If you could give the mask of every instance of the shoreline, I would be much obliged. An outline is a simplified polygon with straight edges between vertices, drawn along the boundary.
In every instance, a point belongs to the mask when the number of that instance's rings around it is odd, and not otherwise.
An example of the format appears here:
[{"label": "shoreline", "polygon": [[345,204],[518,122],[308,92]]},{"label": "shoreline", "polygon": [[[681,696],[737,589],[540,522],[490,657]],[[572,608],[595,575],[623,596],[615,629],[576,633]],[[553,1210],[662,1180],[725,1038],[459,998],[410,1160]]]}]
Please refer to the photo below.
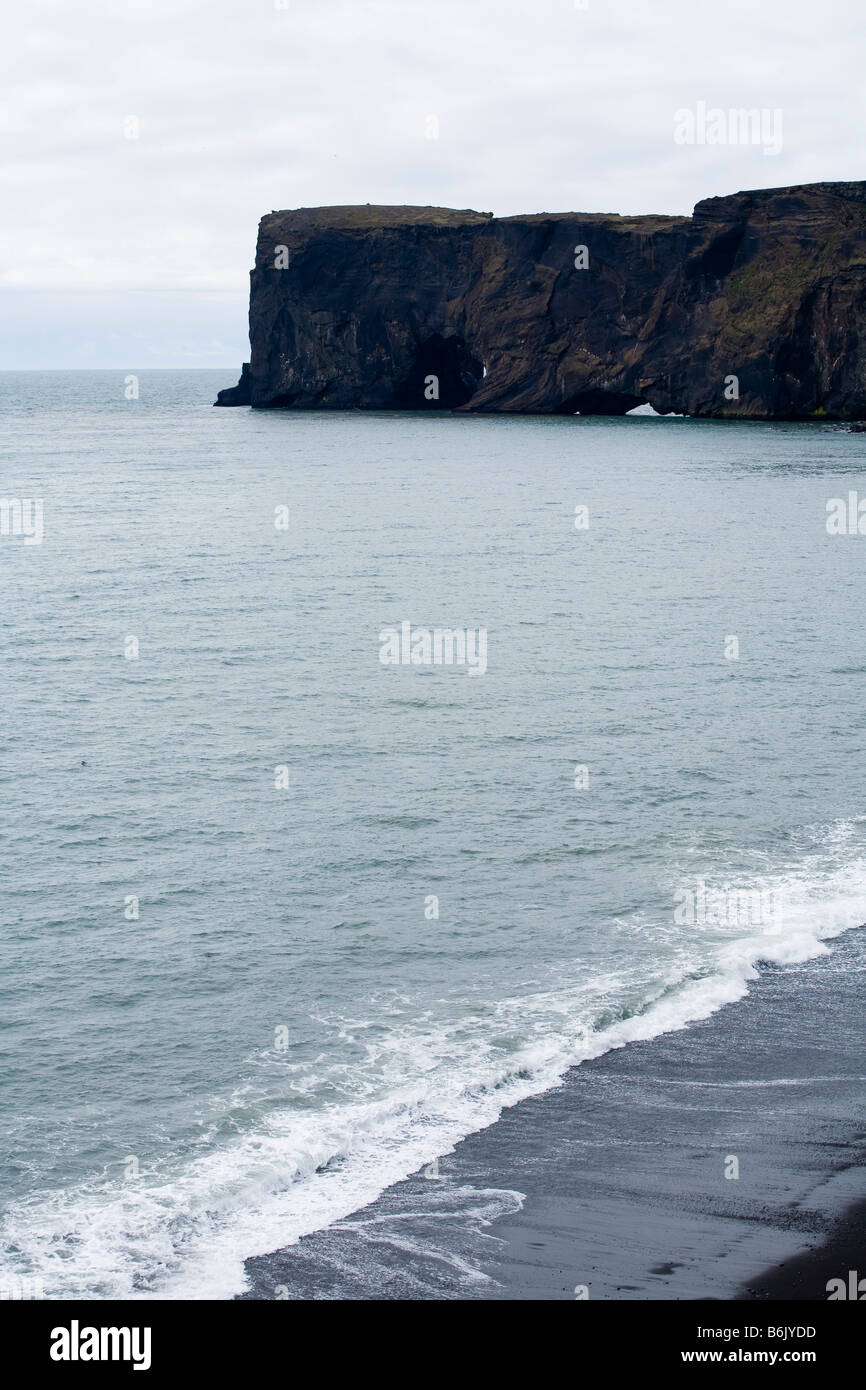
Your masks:
[{"label": "shoreline", "polygon": [[573,1068],[558,1087],[508,1107],[493,1125],[469,1135],[428,1169],[388,1188],[371,1205],[291,1246],[244,1262],[250,1287],[240,1299],[364,1299],[825,1299],[827,1280],[866,1266],[866,1063],[866,1024],[860,1003],[866,974],[866,932],[860,927],[830,942],[828,953],[799,965],[764,967],[744,998],[683,1029],[621,1047]]},{"label": "shoreline", "polygon": [[[766,1301],[847,1301],[856,1295],[857,1301],[866,1301],[866,1198],[852,1203],[833,1226],[822,1244],[812,1247],[766,1271],[738,1296],[745,1300]],[[842,1281],[842,1286],[831,1284],[833,1280]]]}]

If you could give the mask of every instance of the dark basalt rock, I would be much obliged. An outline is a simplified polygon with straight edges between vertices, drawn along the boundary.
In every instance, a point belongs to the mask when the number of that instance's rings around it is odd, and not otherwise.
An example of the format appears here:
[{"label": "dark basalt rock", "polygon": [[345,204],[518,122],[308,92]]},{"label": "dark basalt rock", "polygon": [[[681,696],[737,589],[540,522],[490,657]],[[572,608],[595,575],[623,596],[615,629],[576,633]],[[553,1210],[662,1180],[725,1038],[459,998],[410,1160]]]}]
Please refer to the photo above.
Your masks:
[{"label": "dark basalt rock", "polygon": [[250,404],[257,408],[430,410],[619,415],[646,401],[658,411],[702,416],[805,419],[866,419],[866,182],[815,184],[705,199],[691,217],[564,213],[495,218],[489,213],[418,207],[337,207],[274,212],[261,219],[250,300],[251,359],[237,387],[219,393],[218,405]]},{"label": "dark basalt rock", "polygon": [[220,406],[238,406],[251,404],[250,363],[246,362],[242,366],[241,376],[236,386],[224,389],[218,392],[218,396],[215,405]]}]

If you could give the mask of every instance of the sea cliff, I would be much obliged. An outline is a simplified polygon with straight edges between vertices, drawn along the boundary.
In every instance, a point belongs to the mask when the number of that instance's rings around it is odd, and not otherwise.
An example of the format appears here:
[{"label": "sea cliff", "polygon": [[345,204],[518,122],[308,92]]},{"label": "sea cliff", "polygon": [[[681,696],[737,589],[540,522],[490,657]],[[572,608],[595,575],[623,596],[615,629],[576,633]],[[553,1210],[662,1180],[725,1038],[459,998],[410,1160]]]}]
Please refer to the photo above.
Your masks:
[{"label": "sea cliff", "polygon": [[698,202],[692,216],[543,213],[497,218],[488,213],[427,207],[346,206],[272,212],[261,220],[250,297],[250,359],[237,386],[221,392],[216,404],[292,409],[451,410],[502,413],[570,413],[619,415],[645,402],[659,412],[712,417],[855,419],[866,417],[866,182],[830,183],[739,193]]}]

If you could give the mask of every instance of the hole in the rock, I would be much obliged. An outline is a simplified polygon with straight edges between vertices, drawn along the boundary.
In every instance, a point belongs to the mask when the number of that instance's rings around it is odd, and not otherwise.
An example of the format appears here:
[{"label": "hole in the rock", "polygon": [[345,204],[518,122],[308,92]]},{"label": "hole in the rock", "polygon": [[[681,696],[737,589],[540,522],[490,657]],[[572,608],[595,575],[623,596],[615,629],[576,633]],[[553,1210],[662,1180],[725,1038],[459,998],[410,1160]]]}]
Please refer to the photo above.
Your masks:
[{"label": "hole in the rock", "polygon": [[392,405],[397,407],[415,409],[453,409],[468,402],[476,390],[484,374],[483,365],[472,357],[463,339],[458,336],[445,337],[436,333],[418,345],[412,369],[406,378],[395,387]]}]

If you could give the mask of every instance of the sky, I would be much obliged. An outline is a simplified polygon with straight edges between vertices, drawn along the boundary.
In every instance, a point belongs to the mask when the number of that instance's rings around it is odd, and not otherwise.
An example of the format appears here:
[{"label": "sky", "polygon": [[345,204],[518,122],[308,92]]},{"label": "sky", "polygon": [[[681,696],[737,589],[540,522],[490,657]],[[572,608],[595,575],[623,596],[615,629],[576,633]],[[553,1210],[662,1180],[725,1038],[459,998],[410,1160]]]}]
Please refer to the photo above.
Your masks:
[{"label": "sky", "polygon": [[[0,369],[227,367],[229,379],[247,356],[248,281],[259,218],[273,209],[345,203],[434,204],[506,214],[543,211],[688,213],[702,197],[794,183],[866,178],[866,12],[861,0],[586,0],[142,0],[29,0],[6,11],[0,67]],[[683,112],[699,112],[759,108],[777,138],[756,145],[721,136],[718,143],[683,142]]]}]

